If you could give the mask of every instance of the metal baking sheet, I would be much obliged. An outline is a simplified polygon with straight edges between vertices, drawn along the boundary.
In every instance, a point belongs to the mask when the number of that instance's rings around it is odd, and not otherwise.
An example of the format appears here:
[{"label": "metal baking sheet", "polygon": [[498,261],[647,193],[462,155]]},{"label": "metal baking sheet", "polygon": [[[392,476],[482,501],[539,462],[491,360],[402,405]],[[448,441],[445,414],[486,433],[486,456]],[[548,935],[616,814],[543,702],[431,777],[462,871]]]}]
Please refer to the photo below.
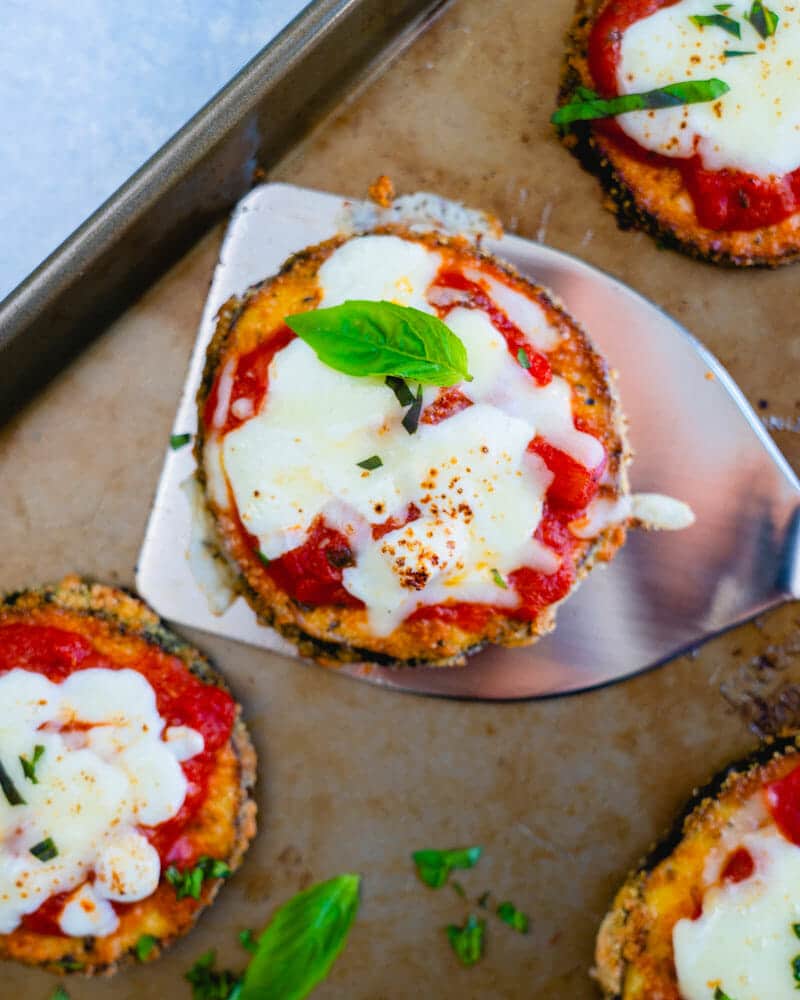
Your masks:
[{"label": "metal baking sheet", "polygon": [[127,306],[236,203],[252,185],[257,171],[269,169],[334,106],[384,67],[425,28],[448,0],[314,0],[301,14],[15,290],[0,303],[0,422],[7,418]]},{"label": "metal baking sheet", "polygon": [[[635,454],[631,483],[634,491],[669,493],[690,503],[698,520],[691,529],[675,533],[631,532],[627,544],[610,566],[597,568],[560,610],[555,633],[525,649],[488,648],[470,659],[466,669],[383,668],[360,664],[337,667],[337,672],[395,689],[461,697],[511,699],[566,693],[605,684],[667,660],[712,634],[787,600],[792,590],[786,573],[796,564],[797,540],[789,528],[800,505],[800,484],[754,413],[717,360],[673,320],[620,283],[555,250],[511,235],[487,242],[487,248],[560,296],[619,374],[619,387]],[[228,229],[202,318],[174,427],[176,435],[196,429],[195,398],[218,309],[228,298],[278,270],[288,255],[336,234],[345,203],[341,197],[282,184],[256,187],[238,206]],[[140,593],[167,619],[291,655],[294,649],[273,630],[262,625],[241,597],[222,615],[212,614],[189,566],[190,506],[181,485],[195,468],[190,448],[168,452],[139,561],[137,583]]]}]

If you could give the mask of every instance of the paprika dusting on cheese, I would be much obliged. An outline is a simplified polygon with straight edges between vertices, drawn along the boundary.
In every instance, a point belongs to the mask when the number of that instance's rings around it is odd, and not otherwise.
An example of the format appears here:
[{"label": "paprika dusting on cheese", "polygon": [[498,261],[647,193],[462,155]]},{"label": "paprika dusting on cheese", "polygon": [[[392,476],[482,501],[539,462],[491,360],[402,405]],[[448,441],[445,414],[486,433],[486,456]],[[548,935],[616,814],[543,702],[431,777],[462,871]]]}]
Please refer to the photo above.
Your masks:
[{"label": "paprika dusting on cheese", "polygon": [[[171,864],[184,868],[194,863],[198,855],[190,831],[191,823],[206,796],[217,753],[230,739],[236,713],[235,703],[228,693],[213,685],[205,684],[192,674],[180,659],[155,646],[150,646],[133,661],[118,662],[98,650],[89,638],[76,632],[48,625],[12,622],[0,626],[0,675],[18,669],[40,674],[56,685],[78,671],[96,668],[109,670],[132,669],[142,674],[154,691],[158,712],[167,727],[187,726],[203,735],[203,750],[180,763],[187,782],[186,795],[178,813],[165,822],[153,827],[141,826],[139,830],[159,852],[162,868]],[[22,927],[39,933],[64,935],[57,922],[69,893],[60,893],[45,901],[36,912],[22,917]],[[113,902],[115,909],[121,911],[134,904]],[[66,728],[81,728],[79,720]]]},{"label": "paprika dusting on cheese", "polygon": [[[709,229],[717,231],[748,231],[780,223],[800,210],[800,168],[781,176],[762,177],[735,169],[707,170],[698,154],[688,158],[664,156],[643,148],[625,133],[613,118],[596,121],[594,127],[630,155],[647,164],[679,169],[686,189],[692,200],[698,222]],[[662,8],[674,5],[679,0],[609,0],[597,16],[588,42],[588,66],[596,89],[603,98],[619,96],[618,77],[622,38],[626,30],[638,21],[654,14]]]}]

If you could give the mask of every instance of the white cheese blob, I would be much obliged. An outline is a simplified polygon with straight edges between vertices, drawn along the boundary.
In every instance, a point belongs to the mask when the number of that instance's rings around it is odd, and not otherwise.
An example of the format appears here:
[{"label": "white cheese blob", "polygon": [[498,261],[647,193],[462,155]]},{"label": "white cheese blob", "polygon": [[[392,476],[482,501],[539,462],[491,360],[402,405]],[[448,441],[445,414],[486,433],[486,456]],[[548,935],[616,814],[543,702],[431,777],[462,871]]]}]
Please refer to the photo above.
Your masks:
[{"label": "white cheese blob", "polygon": [[[0,933],[12,933],[24,915],[32,913],[51,896],[75,889],[60,916],[60,927],[68,935],[111,935],[119,923],[110,901],[133,902],[153,893],[160,878],[160,858],[137,826],[161,824],[178,813],[186,794],[187,781],[178,762],[203,750],[203,736],[187,727],[171,727],[163,740],[164,722],[157,710],[155,694],[147,679],[137,671],[94,668],[75,672],[58,685],[36,673],[16,668],[0,676],[0,759],[25,803],[13,806],[0,794]],[[45,748],[35,770],[37,784],[26,779],[19,757],[31,760],[37,744]],[[50,860],[40,861],[29,849],[50,837],[58,853]]]},{"label": "white cheese blob", "polygon": [[[731,90],[716,101],[659,110],[631,112],[616,118],[623,130],[643,148],[671,157],[689,157],[698,152],[706,169],[717,170],[727,167],[766,177],[787,174],[800,166],[800,5],[786,0],[769,0],[768,7],[780,17],[775,35],[763,40],[745,17],[751,7],[751,0],[732,0],[724,14],[740,24],[741,38],[736,38],[718,26],[697,27],[689,17],[717,13],[707,0],[682,0],[632,24],[623,34],[617,71],[618,90],[622,94],[641,92],[681,81],[720,78]],[[725,58],[725,50],[754,51],[753,55]]]},{"label": "white cheese blob", "polygon": [[800,848],[785,839],[773,824],[741,838],[740,844],[750,852],[755,864],[753,876],[738,883],[727,881],[712,887],[704,896],[702,914],[697,920],[684,919],[677,922],[673,931],[674,956],[681,996],[686,1000],[711,1000],[717,986],[735,1000],[797,1000],[797,986],[792,969],[792,961],[800,952],[800,943],[791,925],[800,922]]},{"label": "white cheese blob", "polygon": [[[269,559],[303,544],[317,516],[347,535],[356,563],[343,572],[344,587],[367,606],[371,630],[386,635],[418,606],[454,600],[514,607],[520,600],[505,575],[525,565],[550,574],[559,568],[559,557],[534,540],[551,474],[539,458],[527,452],[528,443],[539,434],[590,469],[601,463],[604,453],[599,440],[574,428],[570,385],[558,376],[543,388],[522,368],[484,311],[458,306],[448,313],[446,323],[465,345],[472,379],[458,388],[474,404],[436,425],[421,422],[412,437],[401,424],[405,412],[381,377],[352,378],[324,365],[300,338],[277,353],[269,368],[269,389],[260,412],[221,439],[210,434],[204,455],[210,482],[228,483],[243,523]],[[432,312],[429,289],[442,263],[439,252],[400,237],[371,235],[345,242],[322,265],[318,275],[324,307],[352,298],[389,299]],[[502,282],[475,272],[471,280],[479,280],[536,347],[554,346],[558,333],[548,330],[544,310]],[[419,520],[374,540],[370,526],[395,518],[405,520],[410,503],[420,510]],[[370,472],[358,464],[377,455],[383,464]],[[436,399],[439,389],[429,386],[424,391],[425,407]],[[221,488],[214,498],[224,507]]]}]

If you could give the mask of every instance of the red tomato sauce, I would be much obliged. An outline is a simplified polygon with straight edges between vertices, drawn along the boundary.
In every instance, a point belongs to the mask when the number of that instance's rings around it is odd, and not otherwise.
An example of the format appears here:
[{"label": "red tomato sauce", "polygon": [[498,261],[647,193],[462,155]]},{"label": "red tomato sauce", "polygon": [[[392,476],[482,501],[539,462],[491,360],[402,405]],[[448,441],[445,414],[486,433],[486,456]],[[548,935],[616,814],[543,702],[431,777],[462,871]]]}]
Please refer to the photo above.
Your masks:
[{"label": "red tomato sauce", "polygon": [[480,309],[487,314],[495,328],[505,339],[509,352],[518,363],[520,350],[526,355],[528,361],[527,370],[530,376],[543,387],[552,381],[552,370],[547,356],[533,347],[522,332],[493,301],[481,285],[466,278],[461,272],[454,270],[441,270],[432,285],[432,289],[446,289],[464,293],[447,304],[438,306],[439,317],[444,319],[451,310],[456,307]]},{"label": "red tomato sauce", "polygon": [[733,852],[728,858],[722,870],[720,877],[722,881],[728,881],[736,883],[743,881],[751,877],[755,869],[755,863],[753,857],[746,848],[740,847]]},{"label": "red tomato sauce", "polygon": [[[684,184],[692,199],[698,222],[707,228],[717,231],[746,231],[780,223],[800,210],[800,168],[784,176],[765,179],[745,172],[729,169],[714,171],[705,169],[699,155],[688,158],[668,157],[646,150],[625,134],[613,118],[596,122],[596,127],[630,154],[647,163],[678,168],[681,172]],[[618,96],[617,75],[623,33],[635,22],[677,2],[677,0],[611,0],[600,13],[591,32],[588,49],[588,61],[590,72],[599,93],[605,97]]]},{"label": "red tomato sauce", "polygon": [[789,841],[800,846],[800,767],[793,770],[783,778],[767,785],[765,791],[767,806],[776,824],[781,832]]},{"label": "red tomato sauce", "polygon": [[[274,356],[294,339],[296,335],[288,326],[282,326],[268,341],[260,344],[251,351],[238,357],[233,377],[233,384],[225,422],[221,428],[215,428],[218,432],[225,434],[235,429],[260,410],[268,388],[268,367]],[[206,401],[203,412],[203,421],[206,428],[211,429],[218,405],[222,372],[217,375]],[[235,412],[234,404],[241,400],[251,402],[251,411],[249,415],[238,417]]]},{"label": "red tomato sauce", "polygon": [[[218,750],[229,741],[237,709],[232,697],[220,688],[205,684],[189,672],[181,660],[155,647],[148,648],[134,664],[116,663],[98,651],[87,637],[61,628],[37,624],[11,623],[0,626],[0,675],[17,667],[41,674],[58,684],[75,671],[92,668],[115,669],[137,669],[154,688],[158,710],[166,726],[188,726],[203,734],[204,751],[181,764],[187,780],[187,793],[181,809],[171,820],[154,827],[140,827],[141,831],[159,852],[163,866],[174,864],[181,868],[190,866],[196,860],[197,852],[186,829],[205,799]],[[44,934],[62,934],[57,922],[68,892],[48,899],[36,912],[23,918],[22,927]],[[122,911],[127,904],[114,903],[115,910]]]}]

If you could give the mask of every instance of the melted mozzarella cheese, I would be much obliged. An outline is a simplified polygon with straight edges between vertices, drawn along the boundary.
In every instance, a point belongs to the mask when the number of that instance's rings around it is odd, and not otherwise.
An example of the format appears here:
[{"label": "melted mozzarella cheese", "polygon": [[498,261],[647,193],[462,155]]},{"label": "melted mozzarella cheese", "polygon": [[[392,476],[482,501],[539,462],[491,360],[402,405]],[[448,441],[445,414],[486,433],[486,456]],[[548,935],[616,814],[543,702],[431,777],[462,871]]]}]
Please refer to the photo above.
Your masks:
[{"label": "melted mozzarella cheese", "polygon": [[[73,890],[60,916],[61,929],[70,936],[113,934],[119,921],[108,900],[131,902],[145,898],[154,892],[160,878],[160,858],[137,826],[161,824],[176,815],[185,799],[187,782],[178,761],[203,750],[203,736],[187,727],[171,727],[163,740],[164,721],[158,713],[154,691],[144,676],[134,670],[93,669],[78,671],[57,685],[39,674],[15,668],[0,677],[0,759],[25,802],[14,807],[0,795],[0,933],[12,933],[24,915],[32,913],[52,895]],[[19,758],[31,759],[36,744],[45,748],[36,768],[37,784],[26,779]],[[30,848],[48,837],[54,841],[58,854],[45,863],[31,854]],[[92,872],[95,877],[91,886],[85,881]]]},{"label": "melted mozzarella cheese", "polygon": [[[737,39],[718,26],[697,27],[689,16],[714,14],[708,0],[680,0],[633,24],[623,35],[617,72],[618,91],[624,94],[644,91],[677,82],[717,77],[727,83],[731,90],[716,101],[672,108],[628,113],[617,118],[624,131],[644,148],[672,157],[689,157],[698,151],[705,167],[714,171],[727,167],[766,177],[790,173],[800,165],[800,6],[787,0],[770,0],[768,6],[780,16],[776,33],[764,41],[745,17],[751,6],[750,0],[732,0],[725,14],[739,23],[742,37]],[[724,50],[752,50],[755,54],[725,59]]]},{"label": "melted mozzarella cheese", "polygon": [[[474,380],[459,387],[474,405],[433,426],[422,422],[412,438],[401,424],[405,412],[382,378],[353,378],[325,366],[302,340],[294,340],[274,357],[269,370],[269,389],[261,412],[221,439],[210,434],[204,455],[210,483],[227,478],[242,521],[267,557],[274,558],[301,544],[318,515],[347,535],[356,561],[342,576],[346,589],[365,603],[373,632],[386,635],[417,606],[452,600],[515,606],[519,600],[512,586],[501,588],[495,578],[525,565],[552,574],[560,565],[557,556],[532,538],[540,520],[544,495],[552,477],[540,459],[525,450],[538,434],[591,469],[604,457],[601,442],[573,427],[570,384],[556,376],[548,386],[540,387],[510,353],[504,339],[482,310],[456,307],[445,322],[464,343]],[[327,259],[318,272],[324,306],[354,298],[391,299],[433,312],[426,294],[442,262],[440,253],[396,236],[372,236],[346,242]],[[554,344],[557,333],[543,334],[544,312],[513,289],[494,279],[483,282],[535,346]],[[374,540],[369,525],[404,518],[410,503],[420,509],[421,519]],[[370,472],[357,464],[375,454],[383,464]],[[439,390],[426,386],[423,404],[434,402]]]},{"label": "melted mozzarella cheese", "polygon": [[728,881],[712,887],[704,896],[702,915],[696,920],[682,919],[676,924],[673,933],[675,963],[681,994],[686,1000],[710,1000],[717,986],[736,1000],[795,1000],[797,984],[793,977],[792,962],[800,951],[800,945],[792,925],[800,922],[800,848],[783,838],[773,825],[741,838],[740,845],[749,851],[755,862],[754,875],[738,883]]}]

